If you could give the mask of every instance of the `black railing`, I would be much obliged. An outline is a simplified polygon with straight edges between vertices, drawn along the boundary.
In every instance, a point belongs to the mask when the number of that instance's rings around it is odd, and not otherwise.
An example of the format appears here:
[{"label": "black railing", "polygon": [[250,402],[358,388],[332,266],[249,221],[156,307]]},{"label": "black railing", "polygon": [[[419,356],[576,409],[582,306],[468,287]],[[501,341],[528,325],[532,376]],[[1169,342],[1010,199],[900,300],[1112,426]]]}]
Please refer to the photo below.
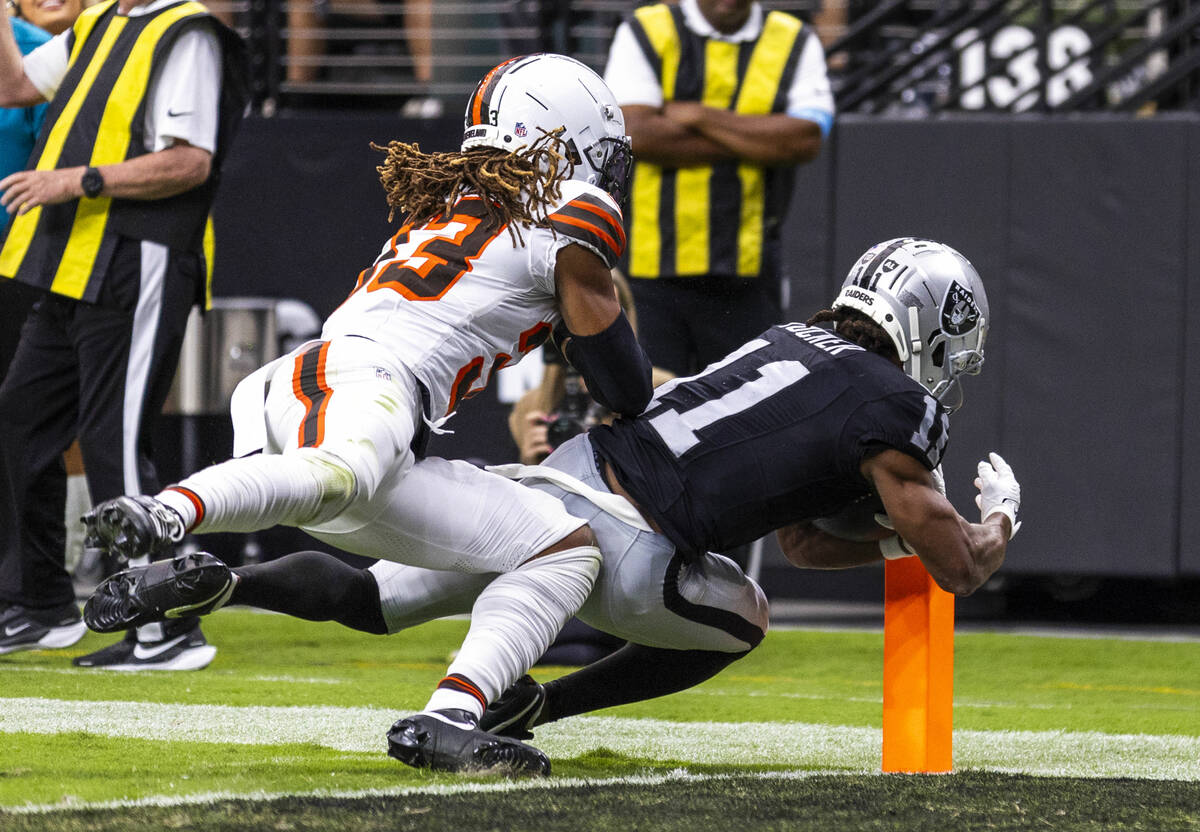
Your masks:
[{"label": "black railing", "polygon": [[[570,54],[602,72],[612,34],[622,17],[643,3],[633,0],[357,0],[211,0],[210,7],[248,39],[254,62],[256,101],[266,113],[282,107],[403,107],[407,102],[436,101],[455,107],[464,100],[479,77],[506,57],[536,51],[555,51]],[[763,5],[809,16],[822,0],[768,0]],[[413,26],[413,13],[425,8],[431,23],[422,36]]]},{"label": "black railing", "polygon": [[[913,115],[966,110],[1068,112],[1091,110],[1140,111],[1197,107],[1200,90],[1200,4],[1197,0],[1118,1],[985,0],[925,3],[925,19],[913,25],[913,9],[919,4],[911,2],[882,2],[830,46],[830,61],[843,68],[833,79],[840,111]],[[906,14],[905,25],[895,25],[895,18]]]},{"label": "black railing", "polygon": [[[1196,107],[1200,94],[1200,0],[878,0],[770,0],[763,5],[796,13],[813,23],[826,44],[839,111],[914,116],[962,110],[1068,112],[1087,110],[1145,111]],[[251,45],[257,104],[268,113],[282,106],[392,107],[427,115],[446,107],[457,108],[486,69],[514,54],[544,50],[567,52],[602,71],[611,35],[621,17],[640,4],[632,0],[256,0],[213,0],[210,7],[241,31]]]}]

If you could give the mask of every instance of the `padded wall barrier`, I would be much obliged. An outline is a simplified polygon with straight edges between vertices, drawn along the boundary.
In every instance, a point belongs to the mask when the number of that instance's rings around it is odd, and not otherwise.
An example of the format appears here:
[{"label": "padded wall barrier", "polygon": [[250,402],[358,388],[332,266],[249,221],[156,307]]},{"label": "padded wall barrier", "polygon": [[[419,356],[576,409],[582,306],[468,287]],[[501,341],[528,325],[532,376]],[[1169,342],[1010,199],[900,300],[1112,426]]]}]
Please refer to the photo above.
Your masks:
[{"label": "padded wall barrier", "polygon": [[[1011,461],[1023,484],[1025,526],[1010,550],[1007,568],[1011,572],[1157,576],[1200,575],[1200,361],[1200,184],[1200,115],[1170,115],[1147,119],[1120,117],[967,117],[899,122],[848,116],[840,121],[821,158],[799,172],[791,214],[784,230],[791,317],[801,319],[827,304],[856,255],[874,242],[901,235],[929,236],[956,246],[976,264],[988,287],[993,323],[983,376],[968,380],[966,405],[954,419],[946,471],[952,498],[963,513],[973,517],[974,463],[993,448]],[[344,297],[390,233],[386,208],[374,168],[383,158],[367,144],[401,137],[428,150],[454,147],[461,127],[457,117],[415,123],[372,115],[329,114],[248,120],[226,172],[217,208],[217,294],[298,297],[326,316]],[[439,454],[504,461],[514,454],[494,391],[464,407],[434,450]]]}]

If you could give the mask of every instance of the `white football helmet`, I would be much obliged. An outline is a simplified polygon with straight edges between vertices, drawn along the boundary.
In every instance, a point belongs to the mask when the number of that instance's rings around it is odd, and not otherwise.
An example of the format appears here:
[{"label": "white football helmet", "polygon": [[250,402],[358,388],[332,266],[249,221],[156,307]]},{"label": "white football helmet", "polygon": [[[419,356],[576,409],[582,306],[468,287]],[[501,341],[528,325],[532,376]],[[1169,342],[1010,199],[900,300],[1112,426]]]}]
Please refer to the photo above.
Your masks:
[{"label": "white football helmet", "polygon": [[462,150],[484,146],[514,151],[541,138],[543,131],[564,130],[561,137],[574,168],[571,177],[605,189],[619,203],[624,201],[632,169],[631,142],[625,131],[623,114],[612,93],[600,76],[578,61],[559,54],[543,53],[512,58],[491,70],[480,81],[470,99],[465,114]]},{"label": "white football helmet", "polygon": [[906,372],[952,412],[963,403],[959,376],[979,374],[984,360],[983,352],[989,321],[988,302],[980,276],[968,260],[948,245],[925,239],[906,237],[881,242],[864,253],[851,269],[832,308],[849,307],[865,313],[890,335]]}]

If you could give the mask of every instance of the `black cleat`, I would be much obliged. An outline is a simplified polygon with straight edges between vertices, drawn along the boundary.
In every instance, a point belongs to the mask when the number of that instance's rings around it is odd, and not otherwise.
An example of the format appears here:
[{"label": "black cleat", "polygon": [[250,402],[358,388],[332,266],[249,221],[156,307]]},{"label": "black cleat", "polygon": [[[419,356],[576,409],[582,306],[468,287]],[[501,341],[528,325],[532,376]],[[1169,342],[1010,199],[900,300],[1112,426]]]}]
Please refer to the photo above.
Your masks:
[{"label": "black cleat", "polygon": [[480,720],[479,726],[482,730],[497,735],[522,740],[533,739],[532,728],[536,725],[546,700],[545,688],[528,675],[524,675],[502,693],[500,697],[488,707]]},{"label": "black cleat", "polygon": [[478,773],[497,773],[512,776],[522,775],[549,776],[551,767],[548,757],[538,749],[516,740],[487,733],[474,727],[474,718],[465,711],[449,710],[437,712],[445,717],[422,713],[398,720],[387,734],[389,756],[413,767],[453,772]]},{"label": "black cleat", "polygon": [[230,570],[222,561],[205,552],[196,552],[152,563],[147,566],[129,568],[110,577],[100,584],[85,604],[83,618],[88,627],[97,632],[115,632],[163,620],[208,614],[223,606],[230,598],[236,583]]},{"label": "black cleat", "polygon": [[141,557],[152,557],[161,554],[183,538],[185,531],[182,519],[174,510],[148,496],[123,496],[99,504],[81,518],[86,526],[85,545],[105,549],[110,554],[126,560]]}]

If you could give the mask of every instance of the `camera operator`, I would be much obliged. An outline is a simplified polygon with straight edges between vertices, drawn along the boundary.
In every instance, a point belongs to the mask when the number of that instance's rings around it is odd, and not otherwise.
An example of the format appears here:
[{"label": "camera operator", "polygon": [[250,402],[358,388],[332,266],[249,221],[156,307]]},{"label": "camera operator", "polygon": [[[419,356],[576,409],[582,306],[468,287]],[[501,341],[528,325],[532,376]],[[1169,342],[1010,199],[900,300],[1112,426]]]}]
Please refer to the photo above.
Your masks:
[{"label": "camera operator", "polygon": [[591,398],[579,373],[564,362],[559,351],[549,341],[542,349],[546,367],[541,386],[527,394],[515,405],[509,419],[511,433],[518,446],[520,463],[537,464],[564,442],[610,416],[610,412]]}]

